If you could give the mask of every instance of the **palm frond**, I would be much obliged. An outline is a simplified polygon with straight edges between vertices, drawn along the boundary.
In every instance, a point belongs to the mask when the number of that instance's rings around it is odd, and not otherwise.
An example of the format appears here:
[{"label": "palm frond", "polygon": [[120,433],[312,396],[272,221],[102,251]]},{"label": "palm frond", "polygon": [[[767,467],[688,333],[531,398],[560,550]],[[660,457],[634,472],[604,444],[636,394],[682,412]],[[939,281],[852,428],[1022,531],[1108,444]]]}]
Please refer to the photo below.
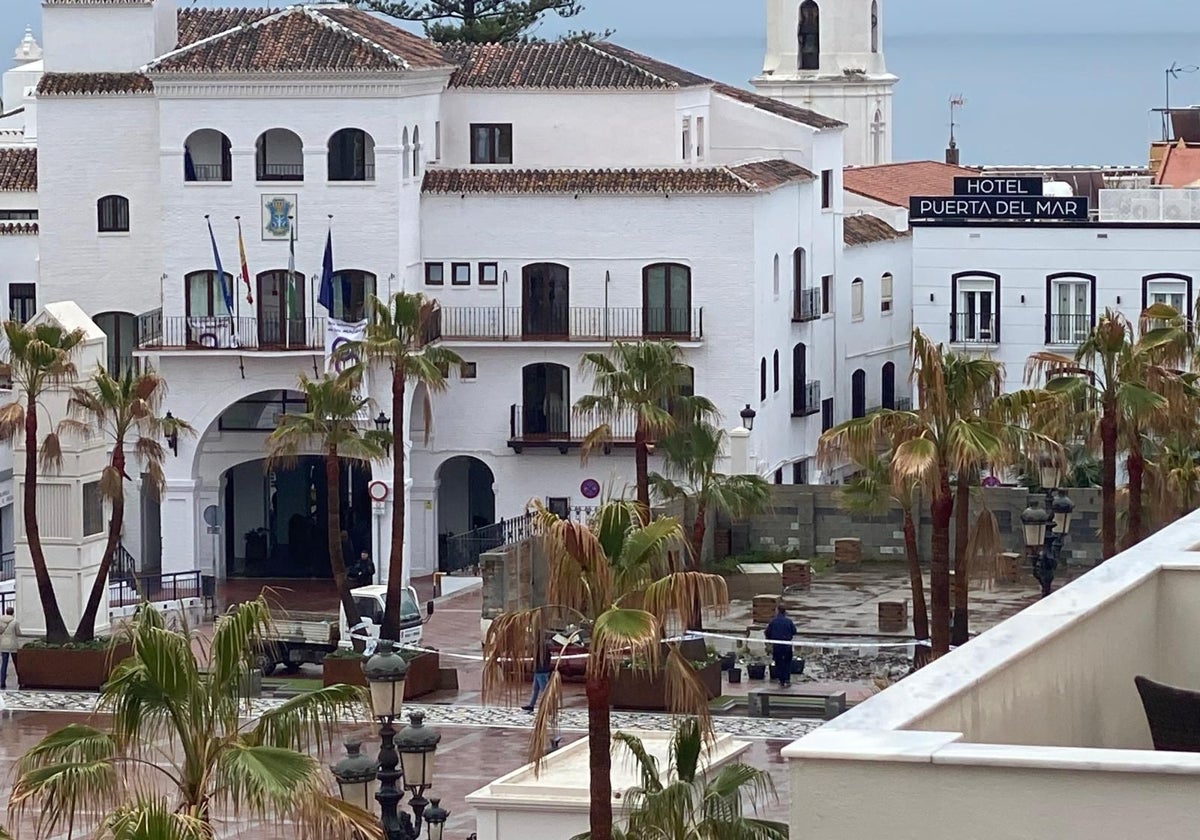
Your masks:
[{"label": "palm frond", "polygon": [[214,840],[215,834],[211,822],[201,817],[175,811],[165,799],[140,798],[133,803],[123,804],[104,818],[96,835],[99,840]]},{"label": "palm frond", "polygon": [[368,695],[366,688],[347,685],[334,685],[300,694],[287,700],[277,707],[262,714],[253,729],[247,734],[246,742],[296,750],[306,750],[314,746],[331,745],[333,733],[341,720],[348,716],[358,715],[369,718]]}]

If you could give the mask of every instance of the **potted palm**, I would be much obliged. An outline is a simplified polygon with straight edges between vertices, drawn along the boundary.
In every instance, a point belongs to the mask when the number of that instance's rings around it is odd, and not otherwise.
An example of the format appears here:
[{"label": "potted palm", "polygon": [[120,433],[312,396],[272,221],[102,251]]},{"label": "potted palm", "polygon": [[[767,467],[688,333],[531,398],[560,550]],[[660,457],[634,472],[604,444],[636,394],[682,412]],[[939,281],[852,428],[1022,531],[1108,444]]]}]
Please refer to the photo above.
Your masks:
[{"label": "potted palm", "polygon": [[758,656],[753,656],[747,663],[746,668],[748,679],[753,680],[762,680],[766,678],[766,671],[767,665],[764,659]]}]

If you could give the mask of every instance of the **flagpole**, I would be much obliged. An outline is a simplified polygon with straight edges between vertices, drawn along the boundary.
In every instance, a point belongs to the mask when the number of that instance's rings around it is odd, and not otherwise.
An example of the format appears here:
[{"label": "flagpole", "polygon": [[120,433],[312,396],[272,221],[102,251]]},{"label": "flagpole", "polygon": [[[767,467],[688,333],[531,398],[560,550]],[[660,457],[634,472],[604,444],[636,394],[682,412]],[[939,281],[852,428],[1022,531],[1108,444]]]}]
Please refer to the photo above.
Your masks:
[{"label": "flagpole", "polygon": [[284,327],[285,349],[290,349],[290,317],[294,299],[295,273],[295,216],[289,216],[289,258],[286,294],[284,300],[284,311],[281,313]]}]

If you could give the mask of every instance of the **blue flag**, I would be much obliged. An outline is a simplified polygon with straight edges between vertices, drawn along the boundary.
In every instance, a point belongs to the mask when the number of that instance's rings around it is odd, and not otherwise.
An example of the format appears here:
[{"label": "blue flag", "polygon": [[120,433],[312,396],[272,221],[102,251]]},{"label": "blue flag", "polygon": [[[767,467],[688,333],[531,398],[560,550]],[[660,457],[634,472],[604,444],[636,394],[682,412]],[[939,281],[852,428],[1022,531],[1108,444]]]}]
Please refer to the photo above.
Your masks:
[{"label": "blue flag", "polygon": [[330,229],[324,251],[322,271],[318,296],[318,301],[331,315],[334,307],[333,273],[334,275],[332,244],[332,234]]},{"label": "blue flag", "polygon": [[229,315],[233,316],[233,299],[229,281],[223,269],[216,241],[213,232],[210,218],[206,216],[213,252],[217,275],[220,281],[223,298]]}]

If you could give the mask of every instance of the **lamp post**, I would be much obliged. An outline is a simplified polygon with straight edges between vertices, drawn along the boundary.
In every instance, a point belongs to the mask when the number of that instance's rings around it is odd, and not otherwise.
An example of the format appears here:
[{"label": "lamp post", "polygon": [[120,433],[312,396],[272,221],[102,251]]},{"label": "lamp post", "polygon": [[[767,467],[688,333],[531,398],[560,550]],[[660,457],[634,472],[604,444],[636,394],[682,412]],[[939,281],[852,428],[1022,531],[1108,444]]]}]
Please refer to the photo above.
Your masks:
[{"label": "lamp post", "polygon": [[[384,433],[390,432],[391,419],[381,410],[378,416],[373,420],[377,431]],[[385,450],[390,457],[391,446],[388,442],[385,446]]]},{"label": "lamp post", "polygon": [[1035,577],[1040,582],[1042,598],[1049,594],[1065,539],[1069,532],[1074,504],[1063,489],[1056,487],[1061,479],[1061,472],[1057,466],[1043,465],[1039,471],[1045,495],[1045,508],[1040,500],[1034,499],[1021,515],[1025,542]]},{"label": "lamp post", "polygon": [[[398,733],[394,725],[402,709],[407,662],[393,650],[392,642],[381,640],[377,652],[362,666],[368,683],[373,714],[379,720],[381,744],[377,761],[361,756],[358,743],[347,743],[347,756],[332,768],[343,801],[366,809],[368,783],[376,778],[380,784],[375,796],[381,811],[381,823],[386,840],[419,840],[423,819],[428,826],[428,840],[441,840],[449,812],[440,807],[440,798],[425,799],[423,794],[433,786],[434,758],[441,734],[424,725],[424,715],[416,711],[409,715],[410,724]],[[403,797],[402,788],[409,792],[412,815],[400,812],[399,806]]]},{"label": "lamp post", "polygon": [[748,431],[753,431],[754,422],[757,412],[751,408],[750,404],[746,404],[744,409],[739,414],[744,428]]}]

